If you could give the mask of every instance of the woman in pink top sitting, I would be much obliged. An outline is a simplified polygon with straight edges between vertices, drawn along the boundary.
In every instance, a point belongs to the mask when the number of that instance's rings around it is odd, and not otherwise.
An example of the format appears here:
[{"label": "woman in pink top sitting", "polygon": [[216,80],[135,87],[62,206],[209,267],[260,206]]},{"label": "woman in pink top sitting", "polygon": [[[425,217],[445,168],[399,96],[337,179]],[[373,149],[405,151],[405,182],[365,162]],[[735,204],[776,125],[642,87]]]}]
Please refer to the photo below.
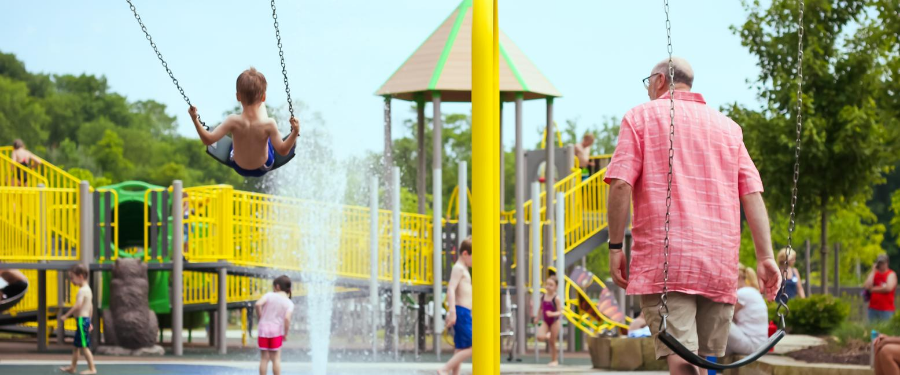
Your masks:
[{"label": "woman in pink top sitting", "polygon": [[256,314],[259,318],[258,327],[258,342],[261,352],[259,371],[261,375],[267,374],[268,363],[272,361],[273,374],[280,375],[281,371],[280,349],[289,332],[291,317],[294,307],[291,297],[291,279],[285,275],[281,275],[273,281],[274,292],[267,293],[255,305]]}]

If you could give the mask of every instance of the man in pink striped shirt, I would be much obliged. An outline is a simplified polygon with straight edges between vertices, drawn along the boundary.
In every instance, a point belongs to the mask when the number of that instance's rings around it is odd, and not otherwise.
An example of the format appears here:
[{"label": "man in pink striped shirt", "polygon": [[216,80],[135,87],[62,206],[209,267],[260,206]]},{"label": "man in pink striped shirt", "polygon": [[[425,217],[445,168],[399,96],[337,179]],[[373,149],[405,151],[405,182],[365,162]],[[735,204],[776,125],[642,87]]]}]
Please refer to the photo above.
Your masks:
[{"label": "man in pink striped shirt", "polygon": [[[736,300],[741,229],[740,210],[742,204],[756,247],[760,284],[767,299],[772,300],[781,282],[781,276],[773,255],[761,179],[743,143],[741,128],[729,118],[707,105],[701,94],[691,92],[694,74],[687,61],[675,57],[675,132],[669,240],[668,305],[667,331],[687,347],[703,356],[723,356]],[[623,118],[617,147],[604,179],[610,185],[609,206],[610,270],[616,284],[627,289],[628,295],[639,295],[644,315],[655,337],[658,333],[661,318],[658,310],[663,289],[664,237],[669,149],[670,106],[668,59],[657,65],[644,81],[651,101],[631,109]],[[685,362],[656,339],[657,358],[667,357],[671,374],[699,374],[699,369]],[[625,272],[626,263],[621,249],[629,210],[633,199],[634,212],[632,231],[634,240],[629,273]]]}]

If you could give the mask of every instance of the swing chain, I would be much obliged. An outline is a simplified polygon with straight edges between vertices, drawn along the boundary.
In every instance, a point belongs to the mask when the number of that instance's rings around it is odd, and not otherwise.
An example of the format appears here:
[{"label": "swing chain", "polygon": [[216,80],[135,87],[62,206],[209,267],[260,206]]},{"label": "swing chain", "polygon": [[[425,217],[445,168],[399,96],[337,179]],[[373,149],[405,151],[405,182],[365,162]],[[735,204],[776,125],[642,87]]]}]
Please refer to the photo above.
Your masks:
[{"label": "swing chain", "polygon": [[[802,108],[803,104],[802,95],[802,90],[803,74],[802,67],[804,54],[803,49],[803,44],[804,26],[803,19],[805,8],[804,0],[798,0],[799,6],[798,35],[797,73],[798,77],[796,127],[797,136],[795,150],[795,160],[793,172],[792,191],[790,206],[790,213],[788,227],[788,237],[785,258],[782,265],[782,279],[786,280],[790,257],[793,250],[792,244],[795,225],[795,209],[797,201],[801,144],[802,118]],[[784,329],[784,317],[789,311],[786,304],[786,298],[785,285],[783,281],[778,294],[778,306],[776,311]]]},{"label": "swing chain", "polygon": [[[146,38],[149,42],[157,57],[182,96],[185,102],[190,106],[192,106],[191,101],[185,93],[184,89],[180,86],[179,81],[175,78],[174,74],[161,54],[143,22],[134,5],[131,0],[125,0],[129,5],[131,10],[145,35]],[[209,130],[208,126],[200,118],[198,113],[198,120],[205,129]]]},{"label": "swing chain", "polygon": [[282,69],[283,78],[285,86],[285,90],[289,109],[290,117],[294,119],[294,114],[293,105],[291,97],[291,91],[289,87],[288,78],[282,45],[276,8],[275,0],[271,0],[271,4],[272,14],[277,42],[277,46],[279,51],[280,62]]},{"label": "swing chain", "polygon": [[674,75],[675,71],[673,59],[672,58],[673,50],[671,34],[671,25],[669,11],[669,0],[664,0],[664,6],[666,17],[667,43],[667,47],[669,58],[668,65],[669,87],[670,102],[669,115],[670,119],[669,136],[668,165],[666,207],[665,221],[664,258],[663,269],[664,273],[663,288],[660,298],[659,312],[661,319],[661,331],[665,330],[669,309],[667,305],[667,301],[669,269],[669,241],[670,219],[670,208],[672,200],[672,189],[675,128],[674,124],[675,114],[674,89]]}]

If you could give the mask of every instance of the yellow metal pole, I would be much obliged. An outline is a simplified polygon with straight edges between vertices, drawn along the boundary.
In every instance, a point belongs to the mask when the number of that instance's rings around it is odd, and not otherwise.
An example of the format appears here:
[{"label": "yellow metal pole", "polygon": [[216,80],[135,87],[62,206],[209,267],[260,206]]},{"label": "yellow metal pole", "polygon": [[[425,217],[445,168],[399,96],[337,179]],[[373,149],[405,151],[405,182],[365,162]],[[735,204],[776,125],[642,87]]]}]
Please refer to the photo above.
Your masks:
[{"label": "yellow metal pole", "polygon": [[500,215],[499,188],[499,143],[498,112],[499,100],[498,79],[497,0],[473,0],[472,58],[473,152],[473,200],[482,203],[473,207],[473,282],[473,335],[473,373],[478,374],[499,374],[500,355],[499,302],[500,292],[499,267],[499,219]]},{"label": "yellow metal pole", "polygon": [[242,347],[246,347],[248,339],[247,336],[248,313],[247,308],[246,307],[241,310],[241,321],[242,343]]}]

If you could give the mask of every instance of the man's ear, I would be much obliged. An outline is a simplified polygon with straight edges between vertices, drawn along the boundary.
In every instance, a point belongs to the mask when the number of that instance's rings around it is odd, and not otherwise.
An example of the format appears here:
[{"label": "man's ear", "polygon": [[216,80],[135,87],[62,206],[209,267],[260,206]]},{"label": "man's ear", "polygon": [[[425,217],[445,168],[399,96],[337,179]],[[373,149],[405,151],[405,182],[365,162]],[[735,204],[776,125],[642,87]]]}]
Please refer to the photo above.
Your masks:
[{"label": "man's ear", "polygon": [[236,97],[237,101],[242,103],[241,96],[239,92],[236,92]]},{"label": "man's ear", "polygon": [[263,93],[261,100],[263,102],[267,101],[266,100],[266,93]]},{"label": "man's ear", "polygon": [[667,71],[666,73],[659,75],[660,79],[657,80],[658,84],[658,92],[660,93],[660,97],[664,92],[668,92],[669,90],[668,88],[669,84],[668,82],[670,77],[669,76]]}]

